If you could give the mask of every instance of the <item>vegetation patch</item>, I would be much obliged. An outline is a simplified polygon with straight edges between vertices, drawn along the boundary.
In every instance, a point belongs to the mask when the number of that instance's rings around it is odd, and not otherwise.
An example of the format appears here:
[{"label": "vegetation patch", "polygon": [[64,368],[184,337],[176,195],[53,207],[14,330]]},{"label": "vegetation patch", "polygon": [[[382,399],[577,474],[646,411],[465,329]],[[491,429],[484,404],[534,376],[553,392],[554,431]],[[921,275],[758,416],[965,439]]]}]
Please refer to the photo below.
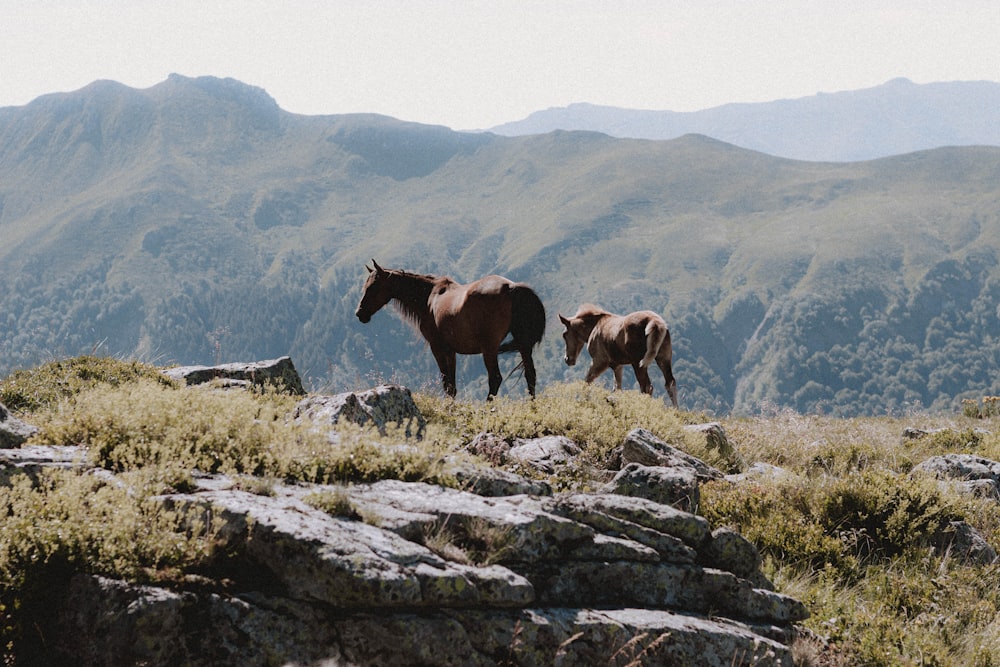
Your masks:
[{"label": "vegetation patch", "polygon": [[[154,501],[155,495],[192,489],[195,471],[229,473],[239,489],[267,495],[285,480],[328,485],[306,497],[308,503],[338,517],[366,520],[351,503],[345,485],[389,478],[459,486],[449,471],[473,436],[488,430],[506,439],[562,435],[579,443],[585,464],[552,475],[554,488],[590,489],[627,433],[638,426],[716,467],[741,473],[756,461],[782,467],[782,476],[702,484],[700,511],[714,527],[730,526],[752,541],[764,555],[764,572],[778,590],[804,601],[813,615],[803,624],[816,635],[803,665],[967,665],[989,667],[1000,664],[1000,565],[969,563],[939,549],[937,539],[955,521],[967,521],[994,547],[1000,544],[1000,510],[994,499],[962,495],[952,486],[909,474],[917,464],[936,454],[969,453],[1000,461],[1000,439],[990,417],[960,415],[841,419],[779,410],[721,420],[732,450],[724,452],[683,427],[705,418],[667,408],[660,399],[578,383],[549,385],[535,400],[458,401],[418,392],[413,396],[429,424],[421,441],[392,428],[382,437],[374,429],[345,424],[329,427],[293,421],[295,399],[278,393],[179,388],[139,365],[135,375],[123,375],[129,363],[81,358],[22,372],[0,382],[13,395],[35,397],[20,406],[41,429],[32,444],[81,445],[93,463],[116,473],[114,484],[99,475],[60,471],[12,475],[0,491],[0,586],[0,633],[9,653],[32,642],[32,621],[52,603],[51,595],[76,571],[138,581],[177,581],[188,573],[209,572],[220,557],[211,526],[193,524]],[[422,541],[442,557],[473,564],[501,562],[517,550],[511,535],[487,523],[452,517],[426,529]],[[902,437],[907,428],[925,432],[921,438]],[[79,371],[103,367],[103,374]]]},{"label": "vegetation patch", "polygon": [[621,445],[626,435],[635,428],[644,428],[665,441],[677,445],[711,464],[729,465],[717,450],[709,449],[703,436],[686,432],[683,427],[692,416],[666,407],[662,400],[636,391],[609,392],[606,388],[580,382],[549,385],[533,400],[522,400],[500,397],[490,402],[474,401],[455,401],[434,395],[418,394],[414,398],[429,424],[436,424],[455,431],[460,438],[466,441],[485,431],[509,438],[536,438],[551,435],[563,435],[577,443],[582,449],[587,462],[603,467],[610,457],[613,449]]},{"label": "vegetation patch", "polygon": [[0,488],[0,517],[4,518],[0,549],[0,633],[7,651],[14,645],[32,644],[40,638],[33,637],[33,619],[47,612],[47,607],[75,571],[135,581],[163,580],[174,573],[203,567],[214,555],[213,527],[167,509],[151,496],[171,490],[179,478],[172,468],[126,474],[112,483],[90,474],[59,470],[43,471],[35,477],[16,475]]},{"label": "vegetation patch", "polygon": [[423,533],[423,545],[443,558],[465,564],[488,565],[500,562],[516,554],[516,541],[511,527],[496,525],[481,517],[465,517],[449,516],[444,520],[426,527]]},{"label": "vegetation patch", "polygon": [[430,435],[422,441],[400,445],[406,436],[390,430],[383,438],[373,430],[346,424],[327,429],[291,420],[296,399],[271,391],[262,393],[200,389],[179,389],[142,378],[124,386],[101,385],[84,391],[35,416],[42,431],[33,440],[39,444],[84,446],[93,464],[117,472],[169,465],[197,471],[318,483],[375,481],[387,478],[450,484],[445,465],[449,444]]},{"label": "vegetation patch", "polygon": [[986,419],[992,417],[1000,416],[1000,396],[986,396],[981,399],[964,399],[962,402],[962,411],[965,416],[978,419]]},{"label": "vegetation patch", "polygon": [[99,385],[119,386],[129,384],[143,378],[164,386],[175,386],[174,381],[166,377],[155,367],[135,361],[126,361],[110,357],[81,356],[68,359],[53,361],[33,369],[19,370],[0,380],[0,402],[10,409],[16,411],[30,412],[53,405],[62,399]]}]

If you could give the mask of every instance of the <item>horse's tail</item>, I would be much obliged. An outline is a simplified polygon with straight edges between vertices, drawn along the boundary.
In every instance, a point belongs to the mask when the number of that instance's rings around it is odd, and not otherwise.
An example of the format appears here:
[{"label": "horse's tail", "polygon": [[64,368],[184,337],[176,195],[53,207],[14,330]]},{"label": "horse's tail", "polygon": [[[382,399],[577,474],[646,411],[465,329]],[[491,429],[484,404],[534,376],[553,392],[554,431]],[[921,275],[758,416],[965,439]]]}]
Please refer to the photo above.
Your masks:
[{"label": "horse's tail", "polygon": [[506,353],[526,348],[530,349],[541,341],[544,334],[546,319],[545,309],[539,297],[531,288],[523,284],[515,284],[510,289],[512,305],[511,323],[509,332],[513,338],[502,344],[499,349],[499,353]]},{"label": "horse's tail", "polygon": [[661,346],[668,335],[668,328],[656,319],[650,319],[645,327],[646,343],[646,351],[645,356],[639,361],[639,366],[643,368],[650,366],[655,359]]}]

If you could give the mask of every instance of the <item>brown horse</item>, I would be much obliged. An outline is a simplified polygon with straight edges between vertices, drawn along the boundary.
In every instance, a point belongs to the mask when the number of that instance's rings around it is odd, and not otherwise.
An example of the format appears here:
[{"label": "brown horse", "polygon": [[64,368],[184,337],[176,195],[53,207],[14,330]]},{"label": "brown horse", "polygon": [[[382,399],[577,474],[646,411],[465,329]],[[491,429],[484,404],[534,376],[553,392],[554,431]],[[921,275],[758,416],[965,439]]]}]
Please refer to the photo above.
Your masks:
[{"label": "brown horse", "polygon": [[[542,338],[545,326],[545,312],[540,298],[526,285],[513,282],[501,276],[492,275],[465,285],[443,276],[421,275],[400,270],[383,269],[373,260],[363,291],[356,313],[361,323],[368,323],[375,312],[391,301],[401,316],[421,333],[429,345],[440,370],[445,393],[452,397],[456,395],[456,354],[481,354],[488,373],[489,383],[488,400],[497,394],[503,378],[498,365],[498,354],[517,350],[520,354],[529,393],[535,395],[536,373],[532,357],[532,349]],[[508,333],[512,339],[503,342]]]},{"label": "brown horse", "polygon": [[558,315],[565,328],[563,336],[566,346],[565,363],[570,366],[574,365],[585,343],[592,358],[592,363],[586,375],[586,382],[590,383],[609,368],[613,369],[616,390],[621,390],[623,365],[628,364],[632,366],[641,389],[644,393],[652,394],[653,386],[647,369],[654,360],[665,377],[665,386],[674,407],[678,407],[676,382],[672,372],[672,348],[669,330],[662,317],[651,311],[640,311],[621,316],[613,314],[591,304],[583,304],[572,318]]}]

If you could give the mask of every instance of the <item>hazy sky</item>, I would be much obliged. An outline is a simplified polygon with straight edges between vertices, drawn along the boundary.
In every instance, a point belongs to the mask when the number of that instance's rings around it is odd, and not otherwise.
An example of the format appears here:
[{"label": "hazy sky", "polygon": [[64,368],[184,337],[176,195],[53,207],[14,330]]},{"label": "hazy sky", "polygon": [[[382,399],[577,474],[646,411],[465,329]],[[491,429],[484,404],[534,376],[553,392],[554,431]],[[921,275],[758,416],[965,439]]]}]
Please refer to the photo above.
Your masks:
[{"label": "hazy sky", "polygon": [[285,110],[306,114],[375,112],[413,121],[447,125],[455,129],[480,129],[523,118],[533,111],[581,102],[642,109],[693,111],[732,102],[756,102],[876,86],[898,76],[918,82],[1000,80],[1000,0],[744,0],[552,0],[395,0],[0,0],[0,107],[23,105],[41,94],[76,90],[97,79],[111,79],[139,89],[153,86],[173,73],[230,77],[265,89]]}]

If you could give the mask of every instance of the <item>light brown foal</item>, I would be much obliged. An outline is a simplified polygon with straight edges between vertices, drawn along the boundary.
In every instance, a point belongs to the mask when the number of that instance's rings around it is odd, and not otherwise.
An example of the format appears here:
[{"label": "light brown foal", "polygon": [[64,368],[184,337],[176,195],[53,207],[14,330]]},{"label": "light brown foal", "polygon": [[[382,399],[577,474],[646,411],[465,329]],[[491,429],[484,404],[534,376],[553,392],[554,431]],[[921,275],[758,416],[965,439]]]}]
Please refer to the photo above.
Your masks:
[{"label": "light brown foal", "polygon": [[608,369],[612,369],[615,379],[615,390],[621,390],[623,366],[631,365],[643,393],[652,394],[653,386],[647,369],[654,361],[665,377],[665,387],[674,407],[678,407],[676,382],[672,372],[672,348],[670,334],[664,319],[652,311],[637,311],[624,316],[616,315],[592,304],[583,304],[575,315],[569,318],[558,315],[565,328],[563,335],[566,346],[565,363],[573,367],[585,343],[592,360],[585,379],[590,383]]}]

